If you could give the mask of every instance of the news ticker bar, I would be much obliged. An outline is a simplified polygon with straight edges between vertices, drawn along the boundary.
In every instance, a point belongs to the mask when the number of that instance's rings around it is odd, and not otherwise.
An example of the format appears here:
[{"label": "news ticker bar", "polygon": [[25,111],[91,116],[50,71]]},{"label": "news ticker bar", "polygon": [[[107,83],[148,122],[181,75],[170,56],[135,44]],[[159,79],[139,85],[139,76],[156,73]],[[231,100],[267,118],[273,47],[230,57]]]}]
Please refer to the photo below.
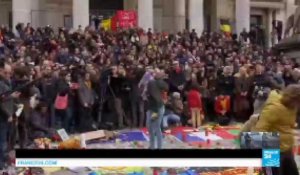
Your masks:
[{"label": "news ticker bar", "polygon": [[214,158],[212,159],[221,158],[229,158],[233,159],[246,158],[257,158],[262,159],[262,149],[251,149],[247,150],[239,149],[181,149],[165,149],[161,150],[139,149],[85,149],[83,150],[16,150],[16,158],[19,159],[23,158],[26,159],[38,159],[42,158],[49,159],[55,158],[58,159],[79,159],[92,158],[99,159],[97,158],[106,159],[125,159],[129,158],[130,159],[134,158],[139,159],[145,158],[150,159],[161,159],[176,158],[180,159],[189,158],[197,158],[195,159],[204,158]]},{"label": "news ticker bar", "polygon": [[16,161],[16,167],[167,167],[165,168],[172,167],[232,167],[262,167],[262,159],[258,158],[240,158],[236,159],[226,158],[200,158],[196,159],[184,158],[180,159],[168,158],[163,159],[155,158],[130,158],[114,159],[116,158],[109,159],[105,158],[89,159],[49,159],[27,158],[29,159],[23,158],[17,158]]}]

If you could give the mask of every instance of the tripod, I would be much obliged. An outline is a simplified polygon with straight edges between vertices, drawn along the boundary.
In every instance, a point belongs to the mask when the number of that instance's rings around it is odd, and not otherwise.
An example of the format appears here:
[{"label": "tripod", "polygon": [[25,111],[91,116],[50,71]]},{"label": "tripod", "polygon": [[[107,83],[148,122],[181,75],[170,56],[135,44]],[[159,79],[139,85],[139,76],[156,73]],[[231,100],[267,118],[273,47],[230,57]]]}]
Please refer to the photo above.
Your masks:
[{"label": "tripod", "polygon": [[[106,95],[107,97],[108,92],[109,92],[114,100],[114,106],[116,106],[116,101],[118,98],[115,93],[112,87],[110,86],[111,72],[105,72],[110,70],[111,69],[104,71],[105,73],[103,78],[101,79],[105,81],[101,81],[102,87],[100,89],[100,101],[98,110],[97,123],[99,126],[103,121],[103,109],[104,105],[107,100]],[[127,118],[123,109],[122,110],[122,116],[117,116],[122,118],[120,119],[119,117],[119,125],[121,119],[123,123],[123,118]]]}]

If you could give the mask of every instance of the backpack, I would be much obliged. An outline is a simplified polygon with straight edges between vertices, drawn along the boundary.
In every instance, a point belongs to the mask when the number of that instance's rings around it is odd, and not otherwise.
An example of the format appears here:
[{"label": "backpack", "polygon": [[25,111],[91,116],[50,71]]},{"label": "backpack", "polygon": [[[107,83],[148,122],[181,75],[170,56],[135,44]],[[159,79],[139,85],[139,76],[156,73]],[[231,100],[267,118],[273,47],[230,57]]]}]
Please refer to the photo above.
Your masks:
[{"label": "backpack", "polygon": [[55,105],[55,109],[60,110],[65,110],[67,108],[68,104],[68,96],[67,94],[63,96],[57,95],[57,96],[55,100],[55,104],[53,105]]}]

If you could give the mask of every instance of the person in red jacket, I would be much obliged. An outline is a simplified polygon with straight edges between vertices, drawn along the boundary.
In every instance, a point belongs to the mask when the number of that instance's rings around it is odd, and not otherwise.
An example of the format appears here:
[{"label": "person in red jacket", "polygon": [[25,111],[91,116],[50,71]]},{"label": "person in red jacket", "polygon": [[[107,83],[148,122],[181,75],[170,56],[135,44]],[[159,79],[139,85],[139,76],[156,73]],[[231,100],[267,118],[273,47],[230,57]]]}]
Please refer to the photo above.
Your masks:
[{"label": "person in red jacket", "polygon": [[201,126],[202,124],[202,120],[204,119],[202,107],[202,98],[197,85],[193,84],[190,91],[188,93],[188,105],[191,113],[192,125],[195,128],[197,128]]},{"label": "person in red jacket", "polygon": [[230,111],[231,106],[230,105],[230,96],[227,96],[221,95],[217,97],[216,96],[215,102],[215,106],[214,104],[215,111],[218,117],[218,123],[221,125],[228,125],[230,121],[230,117],[228,116]]}]

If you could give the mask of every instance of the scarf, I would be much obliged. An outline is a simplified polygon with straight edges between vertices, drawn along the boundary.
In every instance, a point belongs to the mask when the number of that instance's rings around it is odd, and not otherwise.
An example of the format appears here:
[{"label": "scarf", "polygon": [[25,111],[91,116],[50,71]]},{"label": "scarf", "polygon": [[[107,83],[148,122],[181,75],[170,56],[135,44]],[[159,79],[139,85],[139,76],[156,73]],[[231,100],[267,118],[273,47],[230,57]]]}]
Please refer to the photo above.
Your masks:
[{"label": "scarf", "polygon": [[181,68],[179,66],[175,68],[175,71],[177,74],[181,73]]},{"label": "scarf", "polygon": [[91,82],[89,81],[85,81],[86,86],[90,89],[91,89]]},{"label": "scarf", "polygon": [[220,102],[222,109],[227,109],[227,99],[225,98],[223,100],[222,98]]}]

